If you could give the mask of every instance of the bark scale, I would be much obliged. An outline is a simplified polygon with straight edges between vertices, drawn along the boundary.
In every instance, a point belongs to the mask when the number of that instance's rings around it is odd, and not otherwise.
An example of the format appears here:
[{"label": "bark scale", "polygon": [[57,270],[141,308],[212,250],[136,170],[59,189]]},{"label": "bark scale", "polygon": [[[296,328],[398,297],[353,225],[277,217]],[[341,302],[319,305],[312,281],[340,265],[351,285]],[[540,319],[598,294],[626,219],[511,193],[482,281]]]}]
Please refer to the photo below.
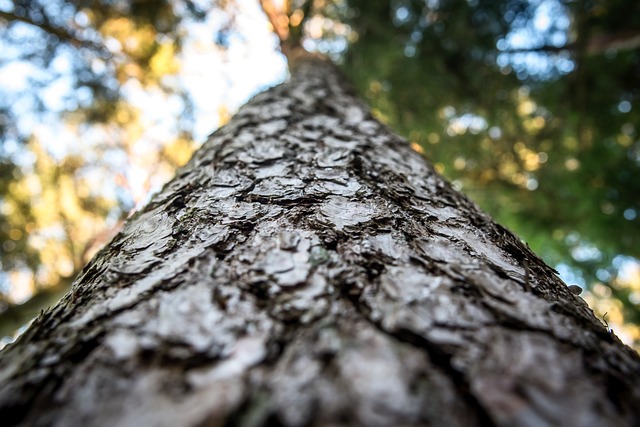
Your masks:
[{"label": "bark scale", "polygon": [[71,291],[58,305],[37,318],[27,332],[0,354],[0,419],[3,425],[105,426],[302,425],[593,426],[637,425],[640,415],[640,359],[595,318],[582,299],[572,294],[556,275],[516,237],[493,221],[466,198],[452,189],[406,142],[372,118],[331,64],[315,59],[301,61],[292,80],[255,97],[223,128],[219,129],[151,203],[127,222],[122,232],[82,271]]}]

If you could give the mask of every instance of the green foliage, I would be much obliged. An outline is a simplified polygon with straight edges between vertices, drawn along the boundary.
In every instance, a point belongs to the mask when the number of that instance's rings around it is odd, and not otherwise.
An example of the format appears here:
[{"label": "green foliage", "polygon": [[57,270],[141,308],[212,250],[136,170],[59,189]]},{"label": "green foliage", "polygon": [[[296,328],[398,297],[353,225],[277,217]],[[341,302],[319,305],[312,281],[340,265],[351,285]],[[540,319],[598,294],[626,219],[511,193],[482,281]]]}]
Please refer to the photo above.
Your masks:
[{"label": "green foliage", "polygon": [[[603,281],[609,288],[601,297],[613,295],[622,299],[626,321],[640,322],[640,284],[632,284],[630,289],[619,286],[619,268],[637,263],[640,208],[640,141],[638,137],[640,82],[640,49],[629,40],[640,36],[640,5],[633,2],[575,2],[570,5],[553,1],[467,1],[463,0],[374,2],[351,0],[352,18],[344,17],[358,36],[346,54],[343,67],[374,108],[374,113],[417,144],[440,171],[493,215],[495,219],[513,229],[552,265],[569,266],[574,280],[587,288]],[[631,335],[640,339],[636,329]]]}]

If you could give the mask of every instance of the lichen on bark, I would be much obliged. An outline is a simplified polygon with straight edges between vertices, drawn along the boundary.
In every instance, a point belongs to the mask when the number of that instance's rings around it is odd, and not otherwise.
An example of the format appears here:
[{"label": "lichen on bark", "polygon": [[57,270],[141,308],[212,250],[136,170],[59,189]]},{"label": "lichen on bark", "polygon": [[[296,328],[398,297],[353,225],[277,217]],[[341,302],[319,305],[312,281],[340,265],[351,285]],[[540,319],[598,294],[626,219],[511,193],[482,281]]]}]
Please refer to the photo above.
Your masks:
[{"label": "lichen on bark", "polygon": [[640,362],[636,353],[624,346],[528,247],[453,189],[401,138],[372,118],[333,66],[316,58],[301,62],[291,81],[256,96],[224,127],[219,129],[151,202],[127,222],[123,230],[81,273],[70,292],[58,305],[37,318],[26,333],[0,354],[0,418],[9,425],[287,425],[421,425],[580,426],[633,425],[639,418]]}]

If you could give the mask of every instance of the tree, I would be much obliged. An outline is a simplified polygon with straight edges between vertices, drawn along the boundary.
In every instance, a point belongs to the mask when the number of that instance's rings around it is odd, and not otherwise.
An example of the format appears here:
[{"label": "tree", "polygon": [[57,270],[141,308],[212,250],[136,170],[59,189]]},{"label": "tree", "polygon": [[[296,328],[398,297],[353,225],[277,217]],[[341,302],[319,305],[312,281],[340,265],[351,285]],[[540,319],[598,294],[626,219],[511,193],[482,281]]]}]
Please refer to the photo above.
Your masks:
[{"label": "tree", "polygon": [[57,306],[40,315],[18,341],[3,350],[0,365],[0,417],[6,425],[460,425],[634,425],[640,414],[640,358],[599,322],[585,304],[527,246],[454,190],[402,139],[372,117],[331,63],[307,53],[295,58],[292,81],[257,95],[211,138],[145,208],[128,220],[120,233],[81,273],[70,292]]},{"label": "tree", "polygon": [[[637,246],[640,176],[637,99],[640,50],[636,49],[640,4],[619,0],[604,3],[525,0],[476,1],[456,0],[423,1],[297,0],[289,3],[295,10],[277,19],[291,24],[283,30],[305,38],[305,45],[331,54],[372,107],[372,114],[424,151],[437,170],[497,220],[514,231],[568,282],[585,288],[582,295],[600,318],[604,317],[624,341],[640,350],[640,295],[640,254]],[[191,156],[191,136],[218,125],[212,120],[194,122],[199,106],[189,102],[189,88],[200,86],[199,99],[205,91],[200,85],[183,84],[193,41],[192,28],[216,20],[207,32],[214,37],[198,36],[198,48],[225,54],[252,43],[243,29],[246,1],[226,0],[205,11],[202,2],[153,0],[98,1],[62,0],[56,5],[40,0],[0,4],[0,75],[0,126],[0,347],[50,299],[59,298],[82,267],[113,234],[128,211],[140,205],[146,189],[155,189]],[[130,89],[137,87],[156,100],[158,96],[166,100],[165,118],[155,117],[131,95]],[[72,143],[52,148],[50,133],[64,132]],[[224,66],[215,68],[218,78],[207,72],[210,82],[225,79]],[[227,95],[219,97],[225,107],[237,108]],[[226,108],[220,108],[220,122],[226,121]],[[143,156],[137,149],[151,145]],[[207,97],[210,106],[218,105],[214,98]]]}]

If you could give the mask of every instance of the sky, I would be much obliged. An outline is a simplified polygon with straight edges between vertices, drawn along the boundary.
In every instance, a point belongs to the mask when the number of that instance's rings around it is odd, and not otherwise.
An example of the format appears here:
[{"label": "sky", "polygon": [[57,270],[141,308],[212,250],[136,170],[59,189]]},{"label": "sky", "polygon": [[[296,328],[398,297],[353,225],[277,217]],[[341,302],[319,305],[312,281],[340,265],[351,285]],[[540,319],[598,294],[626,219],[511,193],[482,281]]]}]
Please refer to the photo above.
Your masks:
[{"label": "sky", "polygon": [[182,78],[198,108],[198,115],[194,134],[197,141],[203,141],[207,135],[220,125],[219,121],[214,123],[211,118],[217,117],[219,106],[223,105],[233,112],[253,95],[268,87],[283,81],[287,75],[286,60],[276,49],[278,42],[256,0],[238,0],[235,16],[236,30],[229,36],[229,48],[223,51],[212,43],[212,35],[227,21],[226,13],[222,11],[213,11],[204,23],[191,23],[186,45],[181,56],[183,60]]}]

